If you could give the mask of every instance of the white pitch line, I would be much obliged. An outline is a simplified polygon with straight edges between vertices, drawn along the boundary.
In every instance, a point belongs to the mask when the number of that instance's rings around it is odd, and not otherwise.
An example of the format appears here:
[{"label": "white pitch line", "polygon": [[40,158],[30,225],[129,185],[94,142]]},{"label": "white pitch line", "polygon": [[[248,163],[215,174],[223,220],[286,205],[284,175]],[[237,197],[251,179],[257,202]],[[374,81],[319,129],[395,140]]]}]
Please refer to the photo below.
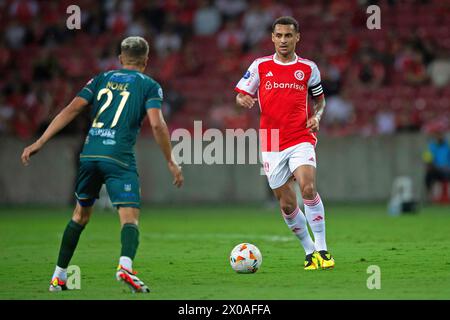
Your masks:
[{"label": "white pitch line", "polygon": [[146,238],[171,239],[191,240],[202,239],[226,239],[224,240],[233,239],[242,239],[239,241],[246,242],[250,242],[254,239],[276,242],[287,242],[296,240],[292,237],[276,235],[266,235],[244,234],[215,233],[190,233],[188,232],[184,234],[176,233],[157,233],[150,232],[146,233],[143,233],[140,235]]}]

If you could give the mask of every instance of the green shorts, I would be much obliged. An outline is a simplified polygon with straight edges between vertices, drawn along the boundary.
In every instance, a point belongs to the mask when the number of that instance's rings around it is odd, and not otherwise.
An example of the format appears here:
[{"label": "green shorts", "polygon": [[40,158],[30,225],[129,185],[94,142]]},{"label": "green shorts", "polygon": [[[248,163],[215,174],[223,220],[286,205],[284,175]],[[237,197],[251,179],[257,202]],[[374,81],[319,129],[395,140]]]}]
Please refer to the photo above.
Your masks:
[{"label": "green shorts", "polygon": [[76,183],[75,194],[79,202],[83,206],[89,206],[93,205],[94,201],[99,198],[99,193],[103,184],[105,184],[112,204],[116,207],[131,207],[140,208],[140,188],[138,174],[134,168],[130,169],[121,166],[107,161],[85,161],[80,161]]}]

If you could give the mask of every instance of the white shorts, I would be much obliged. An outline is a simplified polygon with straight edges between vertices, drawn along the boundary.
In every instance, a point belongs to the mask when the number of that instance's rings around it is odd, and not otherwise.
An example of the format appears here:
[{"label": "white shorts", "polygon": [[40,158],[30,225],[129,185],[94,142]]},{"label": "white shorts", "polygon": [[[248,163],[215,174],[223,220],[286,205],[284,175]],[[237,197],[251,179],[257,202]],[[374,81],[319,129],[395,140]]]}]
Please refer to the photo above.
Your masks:
[{"label": "white shorts", "polygon": [[280,187],[286,183],[298,167],[304,165],[310,165],[316,167],[316,158],[314,146],[310,142],[305,142],[293,146],[279,152],[262,152],[262,157],[264,170],[268,179],[269,185],[273,190]]}]

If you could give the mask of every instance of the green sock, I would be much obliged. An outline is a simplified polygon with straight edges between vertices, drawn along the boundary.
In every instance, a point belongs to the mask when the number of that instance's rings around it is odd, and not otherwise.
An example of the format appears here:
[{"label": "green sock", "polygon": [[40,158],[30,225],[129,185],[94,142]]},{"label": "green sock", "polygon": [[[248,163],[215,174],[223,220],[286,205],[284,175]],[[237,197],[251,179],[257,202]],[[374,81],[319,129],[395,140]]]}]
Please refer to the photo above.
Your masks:
[{"label": "green sock", "polygon": [[139,244],[139,232],[137,224],[127,223],[123,225],[121,232],[121,242],[122,246],[121,251],[121,256],[129,257],[132,261],[136,254],[137,248]]},{"label": "green sock", "polygon": [[61,268],[67,268],[75,250],[79,239],[80,235],[84,228],[84,226],[77,223],[72,220],[68,223],[64,232],[59,253],[57,265]]}]

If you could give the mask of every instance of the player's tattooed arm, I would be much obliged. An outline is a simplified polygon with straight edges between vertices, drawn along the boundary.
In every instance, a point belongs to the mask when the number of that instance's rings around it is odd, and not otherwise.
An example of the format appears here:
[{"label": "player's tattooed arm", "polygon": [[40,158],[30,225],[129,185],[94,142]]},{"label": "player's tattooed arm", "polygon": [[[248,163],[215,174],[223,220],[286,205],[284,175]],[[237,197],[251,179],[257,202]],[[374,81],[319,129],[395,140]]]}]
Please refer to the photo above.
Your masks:
[{"label": "player's tattooed arm", "polygon": [[28,165],[31,156],[37,153],[45,144],[49,140],[59,132],[71,122],[75,118],[81,113],[88,104],[88,101],[83,98],[79,97],[75,97],[52,121],[47,128],[40,138],[36,140],[36,142],[25,148],[22,154],[21,158],[24,165]]},{"label": "player's tattooed arm", "polygon": [[312,132],[318,132],[319,130],[319,123],[322,117],[326,104],[324,95],[323,94],[317,97],[314,97],[314,103],[313,107],[314,111],[314,116],[307,120],[307,128],[310,128],[311,133]]},{"label": "player's tattooed arm", "polygon": [[324,111],[326,104],[324,95],[323,94],[315,98],[314,99],[314,105],[313,107],[315,112],[314,116],[320,121]]}]

